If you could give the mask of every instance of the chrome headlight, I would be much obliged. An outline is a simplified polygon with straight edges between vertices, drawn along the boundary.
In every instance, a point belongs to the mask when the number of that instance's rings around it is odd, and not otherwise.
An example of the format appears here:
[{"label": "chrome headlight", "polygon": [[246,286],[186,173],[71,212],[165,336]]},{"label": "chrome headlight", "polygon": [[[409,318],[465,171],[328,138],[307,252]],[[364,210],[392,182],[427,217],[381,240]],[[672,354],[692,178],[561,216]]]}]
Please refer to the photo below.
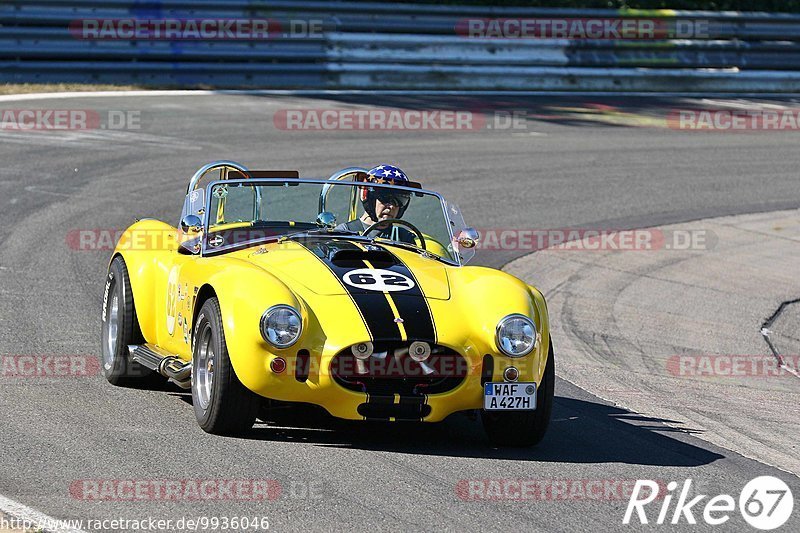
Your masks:
[{"label": "chrome headlight", "polygon": [[534,348],[537,336],[536,326],[531,319],[523,315],[518,314],[515,314],[504,317],[499,323],[496,331],[496,340],[499,350],[510,357],[521,357],[528,354]]},{"label": "chrome headlight", "polygon": [[302,330],[302,320],[298,312],[290,306],[286,305],[277,305],[268,309],[262,316],[260,323],[260,329],[262,337],[269,343],[278,348],[286,348],[295,343],[298,339]]}]

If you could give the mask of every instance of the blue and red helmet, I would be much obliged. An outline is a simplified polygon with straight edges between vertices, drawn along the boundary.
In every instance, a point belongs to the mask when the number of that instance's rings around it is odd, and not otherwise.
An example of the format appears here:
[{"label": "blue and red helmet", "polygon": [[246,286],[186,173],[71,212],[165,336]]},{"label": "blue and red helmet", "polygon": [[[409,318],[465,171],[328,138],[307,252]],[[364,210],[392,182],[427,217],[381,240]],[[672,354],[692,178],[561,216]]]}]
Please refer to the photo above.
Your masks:
[{"label": "blue and red helmet", "polygon": [[[375,209],[375,202],[378,198],[384,203],[393,203],[399,207],[398,218],[402,217],[410,202],[411,195],[406,191],[398,191],[385,188],[361,187],[361,199],[363,207],[372,220],[377,220]],[[407,176],[400,168],[390,165],[383,164],[374,167],[367,172],[367,182],[372,182],[382,184],[384,183],[394,185],[407,186],[411,183]]]},{"label": "blue and red helmet", "polygon": [[376,181],[380,178],[398,185],[405,185],[410,181],[404,172],[400,168],[390,165],[380,165],[374,167],[367,172],[369,175],[374,177]]}]

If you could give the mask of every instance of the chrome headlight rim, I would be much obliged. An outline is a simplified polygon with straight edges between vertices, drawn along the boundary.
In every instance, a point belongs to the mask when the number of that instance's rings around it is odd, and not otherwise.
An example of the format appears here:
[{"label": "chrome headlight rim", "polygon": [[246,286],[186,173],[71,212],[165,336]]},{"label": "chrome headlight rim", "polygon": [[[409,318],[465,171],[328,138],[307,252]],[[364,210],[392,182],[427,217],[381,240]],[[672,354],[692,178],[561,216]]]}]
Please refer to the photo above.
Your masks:
[{"label": "chrome headlight rim", "polygon": [[[513,358],[520,358],[526,356],[532,352],[536,346],[538,338],[538,331],[535,322],[529,316],[519,313],[515,313],[504,316],[498,323],[496,327],[495,342],[498,349],[503,355]],[[513,319],[522,319],[528,322],[533,331],[533,341],[530,346],[526,351],[518,353],[510,353],[505,350],[501,341],[500,333],[507,321],[511,320]]]},{"label": "chrome headlight rim", "polygon": [[[277,304],[267,309],[262,315],[259,328],[262,338],[269,344],[279,349],[285,349],[295,345],[302,335],[303,329],[303,323],[302,316],[298,310],[292,306],[287,304]],[[294,339],[291,342],[282,344],[272,341],[266,333],[266,321],[272,313],[281,309],[285,309],[291,312],[297,317],[299,324],[298,332]]]}]

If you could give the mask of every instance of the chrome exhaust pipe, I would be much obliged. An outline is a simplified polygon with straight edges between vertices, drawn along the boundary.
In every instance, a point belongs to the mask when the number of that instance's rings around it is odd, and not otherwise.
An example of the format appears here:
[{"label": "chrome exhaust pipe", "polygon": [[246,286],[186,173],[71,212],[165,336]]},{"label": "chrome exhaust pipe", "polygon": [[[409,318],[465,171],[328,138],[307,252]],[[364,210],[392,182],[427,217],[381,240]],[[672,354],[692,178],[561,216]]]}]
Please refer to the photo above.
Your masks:
[{"label": "chrome exhaust pipe", "polygon": [[184,363],[180,360],[174,357],[166,357],[159,363],[158,372],[169,379],[169,381],[184,389],[191,389],[191,381],[192,363]]}]

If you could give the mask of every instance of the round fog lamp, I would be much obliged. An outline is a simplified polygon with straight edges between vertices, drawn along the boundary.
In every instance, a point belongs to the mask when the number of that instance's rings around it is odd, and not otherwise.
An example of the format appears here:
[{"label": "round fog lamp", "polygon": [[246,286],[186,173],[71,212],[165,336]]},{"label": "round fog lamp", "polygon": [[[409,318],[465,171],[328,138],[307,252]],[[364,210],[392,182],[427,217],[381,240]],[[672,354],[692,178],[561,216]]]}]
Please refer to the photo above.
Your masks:
[{"label": "round fog lamp", "polygon": [[270,368],[274,373],[279,374],[285,371],[287,367],[285,359],[279,357],[275,357],[270,363]]}]

